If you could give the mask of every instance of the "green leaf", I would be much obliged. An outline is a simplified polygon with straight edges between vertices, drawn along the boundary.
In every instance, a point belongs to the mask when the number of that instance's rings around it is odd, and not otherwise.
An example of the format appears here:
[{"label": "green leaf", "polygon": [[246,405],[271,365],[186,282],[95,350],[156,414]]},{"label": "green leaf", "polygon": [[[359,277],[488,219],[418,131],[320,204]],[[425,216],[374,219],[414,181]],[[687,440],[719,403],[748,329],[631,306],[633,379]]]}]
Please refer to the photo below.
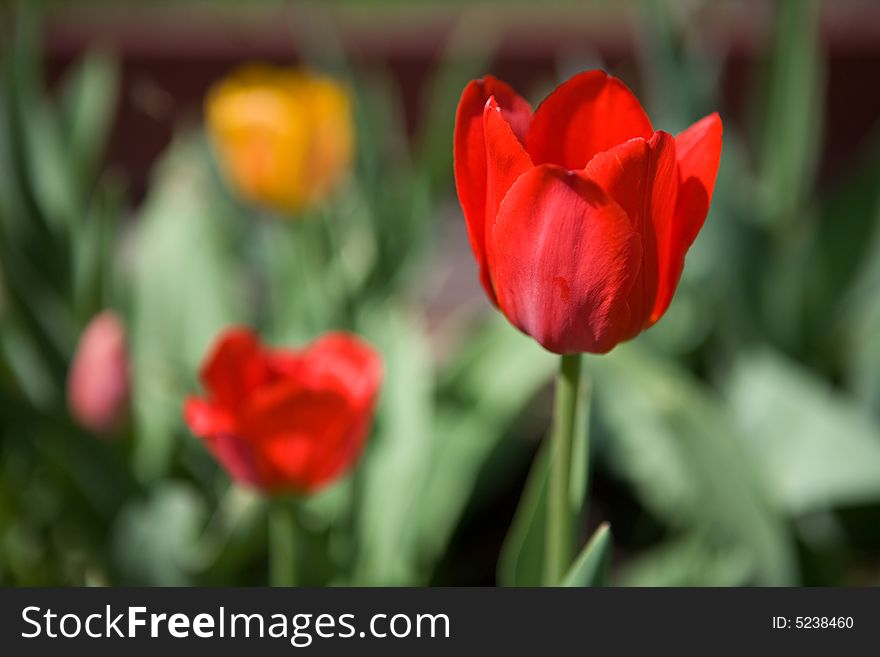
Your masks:
[{"label": "green leaf", "polygon": [[[498,581],[505,586],[539,586],[543,585],[544,555],[546,538],[547,492],[549,473],[549,436],[541,446],[534,460],[510,529],[503,545],[498,566]],[[581,378],[580,395],[575,423],[575,440],[572,452],[570,486],[571,519],[574,527],[580,527],[586,516],[588,497],[589,443],[590,389],[592,385],[584,370]]]},{"label": "green leaf", "polygon": [[5,318],[0,324],[0,349],[22,393],[35,408],[49,410],[58,400],[59,392],[50,367],[44,360],[44,356],[37,347],[32,337],[10,321]]},{"label": "green leaf", "polygon": [[20,324],[21,328],[32,342],[47,368],[56,379],[64,379],[69,357],[73,350],[77,336],[72,314],[66,301],[58,291],[49,284],[40,265],[34,262],[17,248],[18,244],[9,242],[4,235],[0,235],[0,273],[4,289],[4,315],[8,315],[9,320]]},{"label": "green leaf", "polygon": [[318,217],[306,217],[294,224],[276,217],[267,217],[257,228],[261,245],[262,266],[267,273],[268,327],[268,338],[280,343],[301,344],[311,339],[320,332],[329,328],[329,318],[340,300],[327,294],[327,276],[325,256],[319,249],[317,226]]},{"label": "green leaf", "polygon": [[655,587],[738,586],[752,581],[753,565],[749,555],[737,546],[717,541],[702,531],[696,530],[668,540],[628,561],[616,579],[616,583],[623,586]]},{"label": "green leaf", "polygon": [[[423,559],[431,564],[442,553],[473,496],[485,483],[485,478],[509,476],[511,469],[502,457],[524,446],[504,443],[510,440],[510,427],[537,393],[548,384],[556,367],[557,359],[511,327],[503,319],[493,318],[483,331],[477,334],[469,347],[464,349],[463,362],[453,365],[454,374],[445,380],[444,389],[453,389],[456,396],[441,405],[434,426],[435,437],[430,458],[432,468],[428,474],[418,519]],[[506,467],[496,469],[492,468],[494,461]],[[547,419],[541,418],[542,429]]]},{"label": "green leaf", "polygon": [[824,77],[820,48],[819,25],[820,4],[814,0],[786,0],[778,5],[776,40],[767,88],[761,166],[761,203],[768,221],[775,224],[786,223],[798,218],[794,215],[810,189],[819,153],[822,118],[821,114]]},{"label": "green leaf", "polygon": [[760,467],[764,482],[778,505],[790,513],[797,514],[845,505],[875,502],[880,496],[880,427],[875,419],[858,404],[835,391],[813,374],[771,351],[756,351],[741,356],[733,369],[726,386],[732,410],[740,428],[739,435]]},{"label": "green leaf", "polygon": [[602,523],[595,532],[562,580],[561,587],[580,587],[601,586],[605,584],[610,563],[612,543],[610,528],[607,523]]},{"label": "green leaf", "polygon": [[217,501],[216,510],[197,543],[194,562],[204,567],[205,571],[199,573],[202,585],[240,583],[240,573],[249,566],[248,561],[264,561],[266,557],[266,499],[259,493],[231,482]]},{"label": "green leaf", "polygon": [[[809,277],[805,284],[810,290],[808,297],[814,311],[813,320],[817,331],[827,334],[827,310],[839,299],[842,291],[854,286],[849,297],[856,295],[857,299],[845,298],[844,303],[853,305],[876,299],[875,288],[865,289],[859,277],[875,263],[880,252],[880,129],[864,145],[855,166],[850,167],[822,199],[819,224],[815,241],[815,256],[807,273]],[[841,230],[841,218],[846,220],[846,230]],[[834,339],[839,337],[835,332],[828,339]]]},{"label": "green leaf", "polygon": [[141,477],[149,479],[160,475],[168,467],[175,441],[182,428],[182,404],[186,395],[197,392],[196,378],[201,359],[222,328],[244,320],[240,295],[241,277],[236,268],[224,230],[224,207],[210,182],[202,151],[197,144],[182,142],[174,146],[164,161],[142,213],[138,228],[132,304],[133,401],[138,438],[136,446],[136,466]]},{"label": "green leaf", "polygon": [[750,566],[751,581],[771,585],[785,585],[797,580],[793,545],[784,520],[772,505],[759,470],[739,439],[735,422],[717,397],[678,366],[653,357],[635,345],[621,345],[610,355],[587,360],[595,381],[598,414],[609,435],[606,450],[612,469],[631,482],[644,506],[675,529],[702,532],[710,540],[740,551]]},{"label": "green leaf", "polygon": [[208,513],[203,498],[191,487],[181,483],[168,481],[155,488],[147,500],[135,500],[122,511],[113,530],[112,547],[115,565],[125,585],[180,586],[192,583],[193,573],[202,567],[198,542]]},{"label": "green leaf", "polygon": [[549,443],[545,441],[534,460],[510,528],[501,550],[498,565],[498,582],[504,586],[531,587],[543,585],[544,556],[546,540],[547,487],[549,472]]},{"label": "green leaf", "polygon": [[435,466],[432,462],[433,377],[426,338],[419,324],[401,314],[385,312],[365,324],[365,334],[379,349],[383,355],[386,370],[376,430],[358,473],[360,511],[358,519],[358,551],[355,577],[358,584],[417,584],[417,534],[426,478]]},{"label": "green leaf", "polygon": [[645,75],[643,79],[649,102],[645,104],[654,123],[673,133],[685,129],[690,122],[706,115],[714,109],[725,58],[717,49],[726,47],[717,41],[712,41],[712,52],[707,52],[706,39],[694,38],[686,32],[698,7],[674,7],[661,0],[648,0],[635,5],[639,10],[637,26],[643,38],[636,38],[635,43]]},{"label": "green leaf", "polygon": [[448,40],[439,58],[440,64],[427,89],[422,107],[426,108],[423,126],[418,137],[417,168],[427,174],[435,190],[443,192],[448,184],[453,164],[451,147],[457,103],[465,86],[470,80],[482,77],[488,70],[494,53],[500,44],[504,32],[487,12],[469,12],[463,15],[450,32]]},{"label": "green leaf", "polygon": [[81,194],[73,177],[73,170],[68,168],[65,149],[57,117],[49,104],[45,102],[39,102],[32,106],[19,106],[23,135],[25,173],[36,202],[46,222],[59,235],[73,229],[79,218]]},{"label": "green leaf", "polygon": [[[819,241],[825,252],[827,265],[819,271],[815,284],[809,285],[812,299],[819,296],[811,324],[824,339],[827,354],[835,356],[842,356],[847,382],[858,398],[876,413],[880,413],[880,299],[876,292],[880,283],[880,161],[878,145],[879,135],[871,142],[867,161],[845,180],[842,187],[827,205],[823,227],[827,227]],[[845,215],[847,219],[847,231],[839,230],[839,218]],[[829,314],[834,324],[828,327]],[[831,304],[834,312],[827,311]]]},{"label": "green leaf", "polygon": [[106,178],[96,191],[95,197],[87,215],[72,238],[73,254],[73,285],[74,307],[78,319],[83,324],[95,314],[105,308],[114,306],[114,285],[117,279],[114,263],[114,253],[116,230],[124,200],[121,184],[113,178]]},{"label": "green leaf", "polygon": [[88,184],[94,174],[111,128],[118,97],[118,71],[115,61],[104,52],[94,51],[86,55],[64,81],[60,99],[62,113],[61,119],[68,164],[77,176],[80,185]]}]

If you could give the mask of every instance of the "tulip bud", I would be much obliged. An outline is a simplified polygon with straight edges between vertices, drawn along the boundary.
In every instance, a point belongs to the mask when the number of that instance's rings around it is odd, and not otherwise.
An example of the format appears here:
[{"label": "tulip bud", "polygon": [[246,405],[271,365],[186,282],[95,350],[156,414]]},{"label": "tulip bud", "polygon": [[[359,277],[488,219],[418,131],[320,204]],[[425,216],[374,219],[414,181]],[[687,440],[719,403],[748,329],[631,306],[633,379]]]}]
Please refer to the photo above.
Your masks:
[{"label": "tulip bud", "polygon": [[92,319],[81,336],[69,374],[67,388],[68,404],[71,413],[82,426],[96,433],[106,433],[116,428],[125,415],[129,392],[129,370],[124,326],[120,318],[112,311],[104,311]]},{"label": "tulip bud", "polygon": [[229,185],[245,200],[285,213],[298,212],[325,199],[350,168],[354,152],[355,133],[350,94],[346,88],[334,79],[302,69],[278,69],[267,66],[247,66],[233,73],[221,81],[209,92],[206,103],[207,126],[222,171]]}]

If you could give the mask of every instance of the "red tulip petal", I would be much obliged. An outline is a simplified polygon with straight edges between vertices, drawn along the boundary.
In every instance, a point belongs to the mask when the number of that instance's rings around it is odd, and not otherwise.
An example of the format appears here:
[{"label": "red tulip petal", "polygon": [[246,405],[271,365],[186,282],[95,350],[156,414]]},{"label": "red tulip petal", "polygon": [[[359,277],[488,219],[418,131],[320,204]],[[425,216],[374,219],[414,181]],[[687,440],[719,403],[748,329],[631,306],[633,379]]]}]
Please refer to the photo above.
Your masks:
[{"label": "red tulip petal", "polygon": [[359,457],[365,446],[371,424],[372,412],[368,414],[356,413],[353,417],[353,423],[341,436],[342,440],[336,449],[323,451],[321,460],[315,462],[312,473],[314,487],[319,487],[332,480],[349,468]]},{"label": "red tulip petal", "polygon": [[[313,491],[337,476],[354,462],[361,452],[367,436],[382,376],[382,359],[370,345],[351,334],[336,332],[326,334],[301,351],[294,366],[295,378],[281,379],[262,388],[253,394],[242,422],[249,439],[265,461],[268,472],[266,488],[276,490],[293,488],[302,491]],[[270,355],[270,360],[291,364],[284,351]]]},{"label": "red tulip petal", "polygon": [[188,397],[184,407],[184,419],[192,433],[202,438],[215,457],[236,481],[260,488],[265,488],[265,468],[260,465],[258,453],[249,445],[247,440],[238,434],[238,426],[235,418],[223,409],[212,403],[196,397]]},{"label": "red tulip petal", "polygon": [[354,407],[363,408],[371,407],[381,385],[383,374],[381,356],[369,345],[352,334],[333,332],[324,335],[309,346],[303,354],[302,361],[301,380],[304,387],[335,390],[350,399]]},{"label": "red tulip petal", "polygon": [[480,279],[490,298],[494,303],[494,296],[486,269],[485,228],[487,183],[486,148],[483,125],[484,109],[489,98],[494,96],[502,111],[503,116],[519,139],[523,141],[531,118],[531,107],[509,85],[491,76],[486,76],[480,80],[474,80],[465,87],[458,105],[454,134],[454,170],[457,192],[465,217],[471,246],[480,269]]},{"label": "red tulip petal", "polygon": [[714,113],[695,123],[676,137],[676,146],[681,182],[688,192],[679,199],[681,230],[680,236],[687,248],[692,244],[703,225],[712,196],[719,164],[722,145],[722,123],[718,114]]},{"label": "red tulip petal", "polygon": [[269,371],[262,346],[257,335],[247,328],[237,328],[226,331],[214,346],[201,372],[201,379],[215,402],[229,410],[239,409],[253,391],[265,382],[269,376]]},{"label": "red tulip petal", "polygon": [[651,323],[656,322],[668,309],[682,273],[686,252],[693,243],[705,221],[712,196],[722,148],[722,124],[718,113],[713,113],[693,125],[675,137],[679,174],[679,184],[674,219],[667,242],[663,246],[667,253],[661,258],[667,265],[661,273],[661,285],[651,316]]},{"label": "red tulip petal", "polygon": [[351,465],[361,453],[368,434],[383,374],[381,356],[369,345],[352,334],[339,332],[326,334],[309,346],[303,356],[302,382],[307,387],[316,390],[339,392],[349,403],[349,423],[338,432],[334,444],[323,446],[321,450],[314,454],[310,462],[311,486],[318,487],[331,480]]},{"label": "red tulip petal", "polygon": [[235,418],[222,408],[215,404],[197,397],[190,397],[185,401],[184,410],[184,419],[193,434],[205,438],[225,433],[234,433],[236,429]]},{"label": "red tulip petal", "polygon": [[668,133],[659,131],[649,140],[636,138],[596,155],[586,167],[585,174],[596,183],[627,212],[634,229],[641,237],[642,257],[638,278],[629,295],[630,323],[624,339],[634,337],[646,327],[660,289],[664,286],[665,259],[672,230],[678,181],[675,141]]},{"label": "red tulip petal", "polygon": [[233,479],[240,483],[249,485],[262,490],[272,490],[273,486],[272,474],[262,460],[259,452],[255,451],[249,443],[247,439],[236,434],[221,434],[208,441],[208,445],[212,453]]},{"label": "red tulip petal", "polygon": [[500,307],[513,324],[554,353],[607,352],[618,342],[629,321],[629,314],[625,301],[637,276],[641,254],[640,240],[623,209],[598,186],[578,172],[569,172],[554,165],[542,165],[526,172],[513,184],[501,204],[489,244],[490,268]]},{"label": "red tulip petal", "polygon": [[273,382],[286,379],[295,378],[299,375],[302,367],[302,356],[300,352],[287,349],[273,349],[271,348],[264,351],[267,366],[270,373],[269,380]]},{"label": "red tulip petal", "polygon": [[242,422],[250,447],[259,453],[266,463],[267,471],[265,486],[270,490],[290,489],[302,491],[313,490],[327,479],[318,480],[317,474],[326,455],[344,448],[353,423],[351,408],[344,396],[332,391],[304,390],[298,382],[291,382],[256,391]]},{"label": "red tulip petal", "polygon": [[485,228],[486,234],[490,235],[501,201],[518,177],[534,166],[531,159],[507,122],[503,117],[501,108],[492,96],[487,103],[484,112],[484,131],[486,142],[487,164],[487,191]]},{"label": "red tulip petal", "polygon": [[556,88],[536,110],[526,138],[527,149],[536,165],[545,163],[556,164],[571,170],[582,169],[596,154],[635,137],[650,138],[654,132],[649,119],[637,98],[621,81],[599,70],[584,72],[574,76]]}]

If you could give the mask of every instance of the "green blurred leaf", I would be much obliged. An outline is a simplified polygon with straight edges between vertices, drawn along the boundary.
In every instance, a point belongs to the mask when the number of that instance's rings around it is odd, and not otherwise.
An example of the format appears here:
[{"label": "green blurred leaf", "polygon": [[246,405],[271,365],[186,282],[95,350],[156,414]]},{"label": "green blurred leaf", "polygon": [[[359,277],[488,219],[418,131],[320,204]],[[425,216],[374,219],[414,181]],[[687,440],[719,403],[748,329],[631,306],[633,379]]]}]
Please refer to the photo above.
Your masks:
[{"label": "green blurred leaf", "polygon": [[483,330],[476,334],[469,346],[463,350],[462,361],[452,366],[453,375],[443,385],[455,388],[457,401],[441,405],[434,426],[435,436],[430,457],[432,467],[428,473],[419,516],[421,554],[426,562],[432,563],[446,546],[482,476],[487,476],[488,457],[500,458],[496,451],[503,447],[508,450],[516,447],[503,445],[511,425],[541,388],[547,385],[556,367],[557,359],[551,354],[542,350],[500,318],[493,317]]},{"label": "green blurred leaf", "polygon": [[68,164],[77,176],[79,185],[86,185],[94,175],[111,128],[116,107],[118,91],[118,73],[115,60],[105,53],[94,51],[87,54],[64,80],[60,98],[61,108],[61,120]]},{"label": "green blurred leaf", "polygon": [[5,294],[4,310],[10,321],[17,323],[25,333],[56,382],[64,377],[68,359],[74,348],[76,337],[74,319],[65,298],[47,281],[43,270],[17,249],[15,244],[8,242],[4,236],[0,236],[0,271]]},{"label": "green blurred leaf", "polygon": [[[880,415],[880,304],[876,300],[876,293],[870,303],[866,303],[855,311],[846,335],[846,341],[842,343],[846,345],[845,359],[846,375],[849,383],[858,397],[876,416]],[[871,277],[875,291],[880,280],[880,268],[876,267]]]},{"label": "green blurred leaf", "polygon": [[753,575],[753,562],[737,545],[724,544],[713,540],[702,531],[695,531],[669,540],[659,546],[637,556],[627,563],[616,583],[623,586],[662,587],[708,586],[725,587],[738,586],[750,582]]},{"label": "green blurred leaf", "polygon": [[393,289],[409,287],[412,283],[412,269],[423,266],[424,247],[429,237],[430,219],[433,215],[428,179],[413,162],[401,93],[390,75],[372,74],[356,78],[358,151],[358,175],[352,179],[346,199],[347,211],[355,211],[358,224],[370,229],[361,233],[362,258],[373,266],[358,295],[361,301],[373,296],[383,301]]},{"label": "green blurred leaf", "polygon": [[122,511],[114,528],[112,546],[115,564],[124,585],[180,586],[192,583],[192,574],[202,567],[198,543],[207,514],[203,498],[192,488],[179,482],[168,481],[154,488],[148,499],[135,501]]},{"label": "green blurred leaf", "polygon": [[857,294],[861,291],[865,292],[858,300],[844,297],[844,303],[869,301],[877,295],[870,295],[875,289],[850,289],[860,285],[860,277],[875,263],[880,252],[880,128],[864,145],[855,166],[847,170],[822,199],[819,216],[820,220],[815,241],[815,253],[809,267],[806,285],[810,291],[808,298],[814,313],[811,324],[818,330],[827,334],[827,316],[829,308],[841,301],[842,293]]},{"label": "green blurred leaf", "polygon": [[689,531],[700,529],[708,539],[741,551],[750,564],[755,582],[771,585],[790,584],[796,579],[795,554],[783,519],[772,507],[759,472],[738,439],[734,423],[714,395],[674,364],[651,357],[636,345],[623,345],[607,356],[588,359],[588,367],[594,374],[600,416],[610,435],[607,448],[611,466],[632,483],[642,503],[674,528]]},{"label": "green blurred leaf", "polygon": [[[828,203],[824,226],[828,227],[819,241],[825,257],[819,261],[825,264],[810,287],[816,291],[809,297],[816,300],[811,324],[823,339],[827,355],[841,360],[847,382],[859,398],[878,415],[880,411],[880,295],[876,294],[880,286],[880,161],[877,136],[867,146],[868,157],[854,173],[846,178]],[[847,217],[847,230],[840,230],[840,217]],[[828,327],[829,313],[833,324]]]},{"label": "green blurred leaf", "polygon": [[761,203],[767,219],[771,224],[785,224],[797,219],[796,212],[810,190],[819,153],[823,103],[824,73],[819,34],[820,3],[815,0],[783,0],[777,6],[775,43],[766,93],[761,97],[766,98],[762,138],[763,142],[760,172]]},{"label": "green blurred leaf", "polygon": [[718,51],[726,46],[722,40],[714,39],[711,43],[712,49],[710,53],[704,37],[687,33],[695,21],[693,14],[700,10],[699,5],[679,5],[674,7],[662,0],[646,0],[636,5],[639,10],[639,37],[635,41],[641,64],[646,73],[642,76],[649,102],[645,103],[653,123],[672,133],[685,129],[690,123],[714,110],[725,59],[724,53]]},{"label": "green blurred leaf", "polygon": [[208,348],[221,329],[244,318],[239,291],[240,279],[224,231],[224,208],[209,180],[203,151],[194,143],[185,142],[175,145],[164,161],[139,219],[136,260],[134,268],[132,308],[133,401],[137,428],[136,461],[140,476],[148,478],[157,476],[168,467],[175,439],[182,426],[182,403],[187,394],[196,392],[196,377],[199,365]]},{"label": "green blurred leaf", "polygon": [[25,7],[15,13],[16,24],[7,56],[3,58],[7,125],[8,135],[5,139],[10,150],[14,176],[29,208],[36,211],[32,220],[41,222],[53,239],[58,239],[68,231],[76,218],[77,194],[66,159],[58,118],[48,100],[44,98],[40,70],[38,30],[33,8]]},{"label": "green blurred leaf", "polygon": [[5,318],[0,324],[0,347],[5,360],[15,377],[17,383],[24,395],[35,408],[49,410],[58,399],[58,392],[51,367],[44,361],[43,357],[30,335],[23,331],[10,320]]},{"label": "green blurred leaf", "polygon": [[[501,551],[498,568],[499,583],[506,586],[540,586],[544,584],[544,554],[546,537],[547,491],[549,472],[549,437],[545,437],[533,463],[510,529]],[[591,382],[583,371],[579,390],[580,396],[575,421],[575,440],[572,451],[570,487],[571,518],[575,527],[580,527],[586,517],[588,496],[590,390]]]},{"label": "green blurred leaf", "polygon": [[114,255],[116,231],[124,201],[123,188],[114,178],[105,178],[97,190],[89,211],[72,237],[73,255],[73,303],[77,317],[83,324],[102,309],[114,306],[114,288],[117,278],[114,263]]},{"label": "green blurred leaf", "polygon": [[204,566],[205,572],[200,574],[200,583],[227,585],[231,583],[241,584],[240,577],[251,561],[264,562],[266,557],[266,500],[259,493],[232,483],[219,498],[212,518],[198,542],[197,558],[193,562]]},{"label": "green blurred leaf", "polygon": [[268,304],[268,338],[281,343],[302,344],[329,327],[330,318],[341,301],[338,295],[327,294],[327,261],[318,239],[319,217],[306,217],[296,224],[273,217],[267,217],[257,228],[261,242],[261,262],[256,266],[264,267],[268,277],[266,281],[266,293]]},{"label": "green blurred leaf", "polygon": [[385,380],[377,422],[378,428],[360,468],[360,514],[358,518],[358,550],[355,577],[358,584],[410,584],[418,582],[417,532],[420,528],[420,507],[424,500],[425,481],[436,466],[431,460],[433,433],[433,376],[426,340],[418,323],[397,313],[375,316],[365,324],[365,334],[379,349],[385,360]]},{"label": "green blurred leaf", "polygon": [[45,427],[34,439],[41,453],[40,458],[45,465],[49,463],[73,485],[80,497],[72,504],[79,510],[87,508],[100,515],[102,521],[106,522],[114,516],[125,499],[137,490],[137,485],[132,476],[120,447],[112,448],[92,434],[72,424],[68,418],[61,416]]},{"label": "green blurred leaf", "polygon": [[880,428],[875,420],[856,403],[831,390],[828,384],[806,370],[768,350],[743,354],[736,362],[726,386],[732,409],[740,429],[739,434],[761,470],[766,487],[771,491],[777,504],[790,513],[803,513],[842,505],[872,502],[880,498]]},{"label": "green blurred leaf", "polygon": [[503,30],[490,9],[483,8],[463,13],[451,31],[439,60],[439,64],[425,95],[422,105],[426,110],[417,142],[416,168],[428,176],[433,190],[444,192],[449,182],[453,164],[452,157],[453,130],[457,104],[466,84],[473,79],[480,78],[487,73],[493,56],[501,41]]},{"label": "green blurred leaf", "polygon": [[65,148],[57,118],[48,104],[40,103],[32,107],[21,107],[25,161],[29,184],[32,186],[34,198],[47,222],[58,233],[70,231],[79,220],[80,197],[73,176],[72,169],[68,168]]},{"label": "green blurred leaf", "polygon": [[544,557],[546,534],[547,486],[549,472],[548,443],[545,441],[534,460],[509,531],[502,547],[498,565],[498,581],[500,585],[522,587],[539,586],[543,585]]},{"label": "green blurred leaf", "polygon": [[603,523],[596,530],[564,577],[561,586],[568,587],[580,587],[601,586],[605,584],[610,563],[612,544],[610,529],[608,523]]}]

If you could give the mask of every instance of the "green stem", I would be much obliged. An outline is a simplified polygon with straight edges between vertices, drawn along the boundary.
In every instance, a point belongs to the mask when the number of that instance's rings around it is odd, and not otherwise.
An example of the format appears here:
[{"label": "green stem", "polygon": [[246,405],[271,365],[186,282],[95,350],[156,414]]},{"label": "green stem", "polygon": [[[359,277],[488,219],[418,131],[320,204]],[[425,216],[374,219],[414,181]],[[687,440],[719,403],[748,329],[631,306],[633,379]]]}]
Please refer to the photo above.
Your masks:
[{"label": "green stem", "polygon": [[269,581],[271,586],[282,587],[289,587],[296,586],[296,541],[297,535],[295,513],[295,506],[291,500],[283,499],[277,499],[270,502],[268,521],[269,551]]},{"label": "green stem", "polygon": [[344,320],[346,326],[353,327],[355,322],[355,314],[353,302],[352,278],[349,266],[344,254],[347,232],[339,225],[338,204],[329,206],[319,218],[325,245],[326,256],[325,261],[334,263],[333,271],[335,275],[333,293],[339,307],[339,316],[333,316],[337,320]]},{"label": "green stem", "polygon": [[551,439],[551,463],[549,480],[544,569],[544,585],[553,586],[558,585],[572,561],[574,552],[574,525],[575,518],[570,501],[571,485],[572,455],[577,423],[581,361],[580,354],[562,355],[556,384],[554,414]]},{"label": "green stem", "polygon": [[[315,251],[317,246],[315,236],[315,228],[312,224],[317,218],[308,216],[298,219],[294,228],[293,243],[294,251],[291,255],[298,269],[297,276],[297,285],[304,302],[301,310],[306,316],[310,336],[316,334],[320,329],[322,323],[319,318],[319,309],[322,303],[319,297],[318,283],[322,278],[322,273],[316,265],[316,257],[320,257]],[[290,294],[290,290],[284,289],[281,294]]]}]

